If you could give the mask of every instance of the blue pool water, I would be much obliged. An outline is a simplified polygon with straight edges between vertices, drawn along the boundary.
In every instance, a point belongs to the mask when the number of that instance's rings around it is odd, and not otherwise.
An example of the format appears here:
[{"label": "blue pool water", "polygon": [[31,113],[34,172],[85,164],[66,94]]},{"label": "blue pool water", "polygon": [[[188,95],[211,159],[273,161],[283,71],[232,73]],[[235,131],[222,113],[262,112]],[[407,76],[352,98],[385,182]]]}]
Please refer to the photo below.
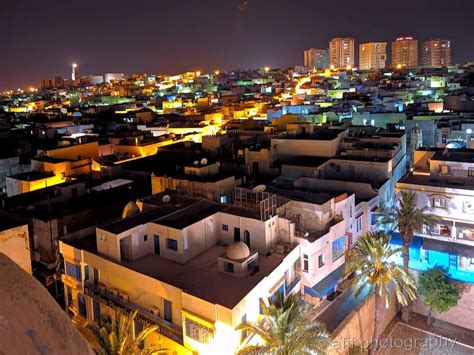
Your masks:
[{"label": "blue pool water", "polygon": [[[447,269],[449,277],[453,279],[468,283],[474,283],[474,259],[468,256],[460,255],[460,253],[449,252],[445,252],[437,250],[425,249],[423,246],[423,238],[415,237],[410,247],[410,259],[409,268],[420,271],[424,271],[435,266],[441,266]],[[391,244],[395,247],[400,247],[402,243],[400,236],[397,232],[392,234]],[[395,261],[400,264],[404,263],[400,252],[397,256]],[[459,245],[459,250],[462,250],[463,245]]]}]

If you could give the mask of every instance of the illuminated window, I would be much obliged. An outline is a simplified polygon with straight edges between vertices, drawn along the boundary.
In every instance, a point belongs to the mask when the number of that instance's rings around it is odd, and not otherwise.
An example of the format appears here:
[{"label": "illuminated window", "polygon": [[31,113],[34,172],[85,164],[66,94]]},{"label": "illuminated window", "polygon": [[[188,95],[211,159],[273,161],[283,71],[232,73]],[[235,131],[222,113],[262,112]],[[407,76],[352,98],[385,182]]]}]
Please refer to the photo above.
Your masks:
[{"label": "illuminated window", "polygon": [[184,320],[185,328],[185,332],[186,336],[201,343],[205,344],[209,343],[213,336],[213,329],[210,328],[195,321],[185,317]]},{"label": "illuminated window", "polygon": [[470,177],[474,177],[474,168],[469,168],[468,171],[468,176]]},{"label": "illuminated window", "polygon": [[434,197],[433,200],[433,206],[437,208],[446,208],[446,199],[442,197]]},{"label": "illuminated window", "polygon": [[445,165],[441,165],[441,174],[448,174],[449,172],[449,166]]},{"label": "illuminated window", "polygon": [[341,237],[332,242],[332,258],[333,262],[337,260],[343,256],[344,254],[344,240],[345,240],[344,236]]}]

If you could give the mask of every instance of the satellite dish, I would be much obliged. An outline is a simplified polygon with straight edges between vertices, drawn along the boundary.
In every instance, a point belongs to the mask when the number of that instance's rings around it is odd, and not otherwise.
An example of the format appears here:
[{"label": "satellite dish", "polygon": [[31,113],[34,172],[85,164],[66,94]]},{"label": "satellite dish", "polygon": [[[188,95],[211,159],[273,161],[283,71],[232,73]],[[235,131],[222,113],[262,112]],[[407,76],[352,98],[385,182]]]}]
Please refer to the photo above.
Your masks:
[{"label": "satellite dish", "polygon": [[204,166],[207,165],[208,161],[206,158],[202,158],[200,162],[202,166],[203,164]]},{"label": "satellite dish", "polygon": [[252,191],[253,192],[264,192],[266,189],[266,185],[259,185],[255,187],[254,187]]},{"label": "satellite dish", "polygon": [[200,164],[198,160],[197,160],[195,161],[194,162],[194,166],[199,166],[199,164]]},{"label": "satellite dish", "polygon": [[163,203],[167,203],[170,202],[171,198],[169,195],[164,195],[162,198]]}]

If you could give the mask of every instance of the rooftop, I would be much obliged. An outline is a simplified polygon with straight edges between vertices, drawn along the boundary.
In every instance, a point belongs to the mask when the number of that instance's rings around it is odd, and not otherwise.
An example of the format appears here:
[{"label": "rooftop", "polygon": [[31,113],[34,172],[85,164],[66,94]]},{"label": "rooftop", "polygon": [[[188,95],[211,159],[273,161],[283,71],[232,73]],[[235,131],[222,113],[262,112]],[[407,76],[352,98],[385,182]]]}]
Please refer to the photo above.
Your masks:
[{"label": "rooftop", "polygon": [[268,256],[260,256],[258,265],[260,269],[255,273],[242,278],[237,278],[219,271],[217,265],[218,257],[225,255],[226,251],[226,247],[217,245],[212,247],[183,265],[164,258],[155,254],[149,254],[133,262],[125,261],[121,263],[126,267],[177,287],[194,296],[205,300],[212,303],[219,304],[230,309],[234,308],[258,283],[272,272],[284,259],[285,255],[274,253]]},{"label": "rooftop", "polygon": [[423,175],[407,175],[398,182],[401,184],[408,184],[428,186],[447,188],[461,189],[468,190],[474,190],[474,180],[464,178],[448,177],[434,177]]}]

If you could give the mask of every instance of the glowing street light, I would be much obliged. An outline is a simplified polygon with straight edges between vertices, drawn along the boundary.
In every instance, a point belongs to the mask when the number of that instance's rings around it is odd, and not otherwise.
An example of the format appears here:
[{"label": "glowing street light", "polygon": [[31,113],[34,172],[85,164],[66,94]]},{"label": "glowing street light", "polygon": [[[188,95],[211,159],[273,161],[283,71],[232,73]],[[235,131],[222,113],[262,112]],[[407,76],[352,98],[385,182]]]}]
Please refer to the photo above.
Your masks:
[{"label": "glowing street light", "polygon": [[201,71],[196,71],[196,73],[195,73],[197,77],[201,76]]},{"label": "glowing street light", "polygon": [[265,68],[264,66],[264,71],[268,73],[270,70],[270,69],[267,65]]},{"label": "glowing street light", "polygon": [[221,73],[220,72],[219,70],[215,70],[214,74],[217,76]]}]

